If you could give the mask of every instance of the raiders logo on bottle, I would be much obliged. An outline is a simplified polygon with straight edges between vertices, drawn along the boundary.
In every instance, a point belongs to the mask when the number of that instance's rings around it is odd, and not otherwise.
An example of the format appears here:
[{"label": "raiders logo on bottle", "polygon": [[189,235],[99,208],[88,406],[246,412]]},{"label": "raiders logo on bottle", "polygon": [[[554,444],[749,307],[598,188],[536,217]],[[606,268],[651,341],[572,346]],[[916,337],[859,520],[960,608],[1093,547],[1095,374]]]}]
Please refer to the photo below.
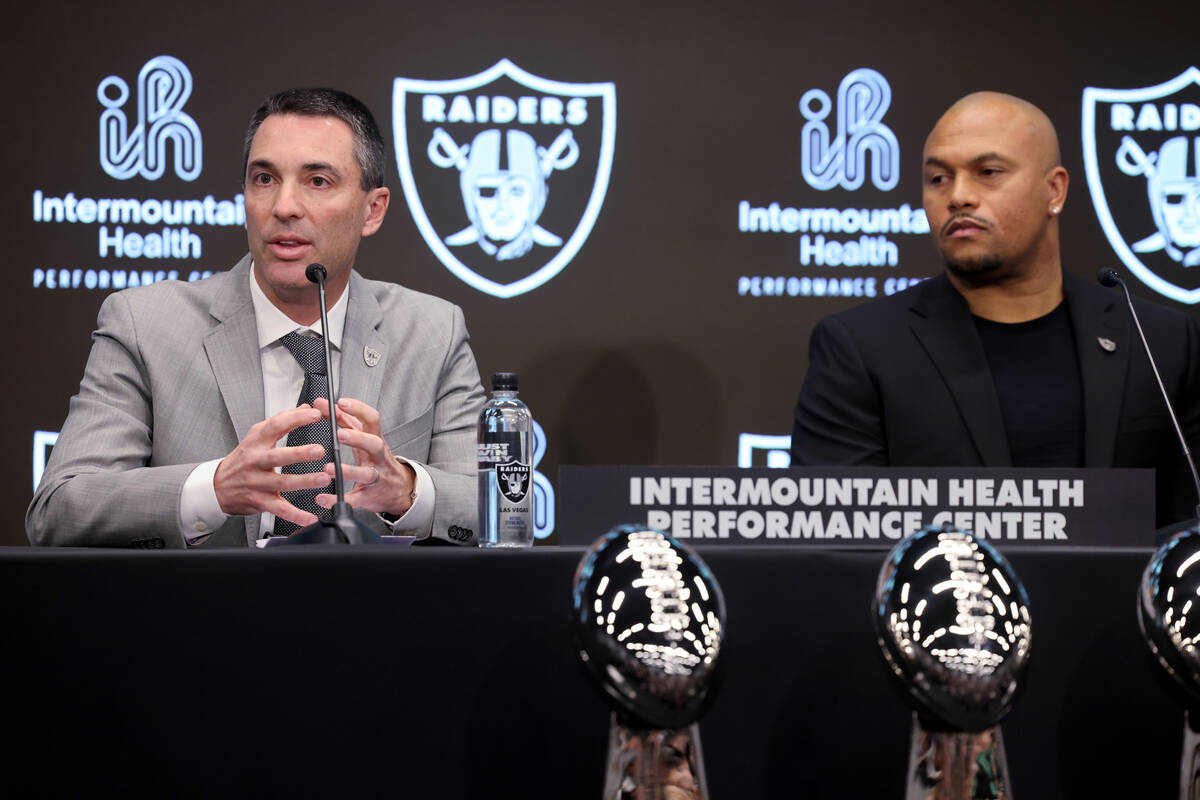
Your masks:
[{"label": "raiders logo on bottle", "polygon": [[517,461],[512,461],[496,466],[496,480],[501,494],[509,501],[515,504],[522,503],[527,496],[530,484],[530,467]]}]

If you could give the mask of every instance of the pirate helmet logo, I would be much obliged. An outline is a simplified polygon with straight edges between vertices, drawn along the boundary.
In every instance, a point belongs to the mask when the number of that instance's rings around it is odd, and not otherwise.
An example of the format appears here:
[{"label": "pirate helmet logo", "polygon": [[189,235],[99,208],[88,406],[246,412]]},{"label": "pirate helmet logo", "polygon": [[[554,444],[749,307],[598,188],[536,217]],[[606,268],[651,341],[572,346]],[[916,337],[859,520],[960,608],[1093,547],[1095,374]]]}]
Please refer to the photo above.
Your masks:
[{"label": "pirate helmet logo", "polygon": [[1166,141],[1157,153],[1146,154],[1132,137],[1124,136],[1117,154],[1118,167],[1127,175],[1147,177],[1148,203],[1158,232],[1132,245],[1133,251],[1141,253],[1165,251],[1171,259],[1188,267],[1200,265],[1200,137],[1177,136]]},{"label": "pirate helmet logo", "polygon": [[[612,84],[575,84],[552,81],[529,74],[506,59],[477,75],[452,81],[394,80],[394,128],[398,167],[405,196],[417,226],[433,252],[452,273],[476,289],[498,297],[511,297],[538,287],[562,270],[576,255],[592,229],[607,190],[615,135],[615,90]],[[457,171],[457,193],[448,173]]]},{"label": "pirate helmet logo", "polygon": [[1088,185],[1099,220],[1113,248],[1133,274],[1160,294],[1183,303],[1200,303],[1200,70],[1193,66],[1175,78],[1157,86],[1140,89],[1085,89],[1083,99],[1083,146]]},{"label": "pirate helmet logo", "polygon": [[492,129],[479,133],[469,145],[459,147],[444,129],[437,127],[429,146],[429,160],[441,167],[457,167],[460,171],[460,186],[464,208],[471,225],[446,238],[445,243],[452,246],[475,244],[499,261],[523,257],[535,243],[549,247],[562,246],[562,239],[536,224],[547,200],[549,175],[554,169],[562,170],[571,166],[578,160],[578,148],[570,130],[563,130],[549,149],[538,147],[532,136],[522,131],[509,129],[505,132],[502,146],[501,131]]},{"label": "pirate helmet logo", "polygon": [[528,493],[530,478],[530,467],[517,461],[510,461],[497,467],[495,474],[496,481],[502,495],[512,503],[521,503]]}]

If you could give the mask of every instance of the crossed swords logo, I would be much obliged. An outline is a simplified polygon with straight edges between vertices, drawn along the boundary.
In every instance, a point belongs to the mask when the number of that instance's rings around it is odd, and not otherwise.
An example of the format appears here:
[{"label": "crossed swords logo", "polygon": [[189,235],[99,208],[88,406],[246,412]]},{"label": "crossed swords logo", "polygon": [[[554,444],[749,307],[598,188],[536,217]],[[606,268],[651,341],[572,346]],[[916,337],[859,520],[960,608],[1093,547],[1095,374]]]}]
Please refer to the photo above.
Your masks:
[{"label": "crossed swords logo", "polygon": [[[1188,267],[1200,265],[1200,177],[1186,178],[1187,137],[1176,137],[1164,143],[1159,151],[1147,154],[1131,136],[1125,134],[1116,153],[1116,164],[1125,175],[1147,178],[1150,207],[1159,231],[1131,245],[1134,252],[1147,253],[1165,250],[1172,259]],[[1196,154],[1197,171],[1200,176],[1200,154]],[[1193,146],[1193,151],[1200,151],[1200,138]]]},{"label": "crossed swords logo", "polygon": [[[548,247],[561,246],[564,240],[537,224],[548,194],[548,179],[553,172],[571,168],[579,158],[579,148],[570,129],[563,130],[548,148],[537,146],[531,136],[523,131],[490,129],[477,135],[470,144],[460,145],[441,127],[434,130],[427,149],[430,162],[441,168],[455,167],[459,170],[463,204],[471,225],[443,239],[451,247],[478,244],[487,254],[501,261],[521,257],[535,244]],[[502,166],[507,155],[507,167]]]}]

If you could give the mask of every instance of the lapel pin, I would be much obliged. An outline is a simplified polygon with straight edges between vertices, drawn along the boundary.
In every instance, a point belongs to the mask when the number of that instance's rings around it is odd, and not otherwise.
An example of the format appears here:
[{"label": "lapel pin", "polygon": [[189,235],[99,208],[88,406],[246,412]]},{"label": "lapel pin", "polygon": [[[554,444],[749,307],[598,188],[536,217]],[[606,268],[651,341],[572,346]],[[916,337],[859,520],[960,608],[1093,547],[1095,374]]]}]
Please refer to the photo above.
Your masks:
[{"label": "lapel pin", "polygon": [[381,358],[381,353],[368,345],[366,345],[363,352],[364,361],[368,367],[375,367],[379,362]]},{"label": "lapel pin", "polygon": [[1115,352],[1117,346],[1113,340],[1103,337],[1098,337],[1097,340],[1100,347],[1105,351],[1110,353]]}]

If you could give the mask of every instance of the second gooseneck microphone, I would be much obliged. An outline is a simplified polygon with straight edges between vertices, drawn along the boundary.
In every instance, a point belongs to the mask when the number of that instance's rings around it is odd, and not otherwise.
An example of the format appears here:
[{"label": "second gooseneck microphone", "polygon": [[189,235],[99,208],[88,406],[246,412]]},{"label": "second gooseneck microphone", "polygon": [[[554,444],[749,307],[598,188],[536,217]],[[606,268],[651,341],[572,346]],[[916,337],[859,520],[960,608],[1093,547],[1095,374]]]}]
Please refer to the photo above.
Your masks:
[{"label": "second gooseneck microphone", "polygon": [[[1200,476],[1186,439],[1179,423],[1136,312],[1127,285],[1117,272],[1110,268],[1102,268],[1098,275],[1098,282],[1107,287],[1120,286],[1123,290],[1132,319],[1139,336],[1152,371],[1155,377],[1184,455],[1190,469],[1197,494],[1198,501],[1200,501]],[[1200,519],[1200,503],[1194,508],[1194,515]]]}]

